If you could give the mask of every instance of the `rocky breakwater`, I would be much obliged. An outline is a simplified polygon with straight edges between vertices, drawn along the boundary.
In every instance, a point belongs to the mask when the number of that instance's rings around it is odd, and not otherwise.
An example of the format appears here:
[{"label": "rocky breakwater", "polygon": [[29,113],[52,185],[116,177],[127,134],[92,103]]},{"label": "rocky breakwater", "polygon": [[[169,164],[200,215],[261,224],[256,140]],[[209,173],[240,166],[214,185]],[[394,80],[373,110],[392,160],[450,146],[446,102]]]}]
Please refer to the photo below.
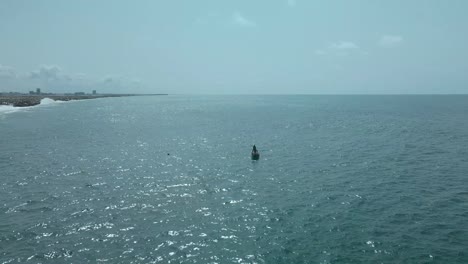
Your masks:
[{"label": "rocky breakwater", "polygon": [[110,97],[134,96],[133,94],[120,94],[98,95],[30,95],[12,95],[4,94],[0,96],[0,105],[12,105],[16,107],[24,107],[38,105],[40,104],[42,99],[49,98],[58,101],[83,100]]}]

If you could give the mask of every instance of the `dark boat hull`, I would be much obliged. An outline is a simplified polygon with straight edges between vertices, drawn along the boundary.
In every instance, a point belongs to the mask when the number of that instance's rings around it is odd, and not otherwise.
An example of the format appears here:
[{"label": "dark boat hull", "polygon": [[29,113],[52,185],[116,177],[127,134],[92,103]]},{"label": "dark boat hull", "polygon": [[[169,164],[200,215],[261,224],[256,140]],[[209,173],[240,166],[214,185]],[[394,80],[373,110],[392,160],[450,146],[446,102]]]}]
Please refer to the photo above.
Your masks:
[{"label": "dark boat hull", "polygon": [[258,160],[260,158],[260,154],[258,153],[252,153],[251,155],[251,159],[254,160]]}]

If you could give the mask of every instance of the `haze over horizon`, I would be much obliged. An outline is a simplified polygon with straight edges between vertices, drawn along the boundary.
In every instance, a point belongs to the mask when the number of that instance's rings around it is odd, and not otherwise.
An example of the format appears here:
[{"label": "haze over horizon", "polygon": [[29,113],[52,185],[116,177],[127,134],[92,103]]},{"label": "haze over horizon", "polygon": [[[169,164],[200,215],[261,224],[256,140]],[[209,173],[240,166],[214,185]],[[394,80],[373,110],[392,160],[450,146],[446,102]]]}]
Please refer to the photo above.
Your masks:
[{"label": "haze over horizon", "polygon": [[25,92],[39,87],[48,92],[89,91],[127,93],[215,94],[449,94],[468,93],[468,33],[467,1],[459,0],[445,1],[427,0],[375,2],[370,0],[352,1],[261,0],[257,1],[116,1],[0,0],[0,92],[16,91]]}]

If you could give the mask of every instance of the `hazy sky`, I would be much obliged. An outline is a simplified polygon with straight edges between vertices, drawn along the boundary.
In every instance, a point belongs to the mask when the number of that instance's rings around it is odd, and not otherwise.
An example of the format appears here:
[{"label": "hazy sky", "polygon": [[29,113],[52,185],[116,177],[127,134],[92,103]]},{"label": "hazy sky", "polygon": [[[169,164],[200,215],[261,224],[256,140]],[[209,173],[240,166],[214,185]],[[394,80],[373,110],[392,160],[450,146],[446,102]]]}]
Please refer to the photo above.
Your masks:
[{"label": "hazy sky", "polygon": [[468,93],[468,0],[389,0],[385,1],[367,0],[316,1],[308,0],[184,0],[150,0],[146,1],[86,0],[69,1],[59,0],[0,0],[0,91],[28,91],[40,86],[45,91],[89,91],[93,88],[103,92],[194,93],[263,94],[292,93],[297,94],[378,93]]}]

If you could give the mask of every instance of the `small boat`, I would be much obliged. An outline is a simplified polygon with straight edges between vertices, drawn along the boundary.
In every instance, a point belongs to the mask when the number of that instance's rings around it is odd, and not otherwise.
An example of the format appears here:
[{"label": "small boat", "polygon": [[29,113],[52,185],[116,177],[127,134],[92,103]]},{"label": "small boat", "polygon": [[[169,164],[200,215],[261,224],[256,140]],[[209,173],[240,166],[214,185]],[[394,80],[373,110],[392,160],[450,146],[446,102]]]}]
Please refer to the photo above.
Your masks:
[{"label": "small boat", "polygon": [[258,160],[260,156],[259,152],[258,151],[256,152],[252,152],[251,155],[251,159],[254,160]]},{"label": "small boat", "polygon": [[255,145],[253,145],[253,148],[251,154],[251,159],[254,160],[258,160],[260,156],[260,155]]}]

